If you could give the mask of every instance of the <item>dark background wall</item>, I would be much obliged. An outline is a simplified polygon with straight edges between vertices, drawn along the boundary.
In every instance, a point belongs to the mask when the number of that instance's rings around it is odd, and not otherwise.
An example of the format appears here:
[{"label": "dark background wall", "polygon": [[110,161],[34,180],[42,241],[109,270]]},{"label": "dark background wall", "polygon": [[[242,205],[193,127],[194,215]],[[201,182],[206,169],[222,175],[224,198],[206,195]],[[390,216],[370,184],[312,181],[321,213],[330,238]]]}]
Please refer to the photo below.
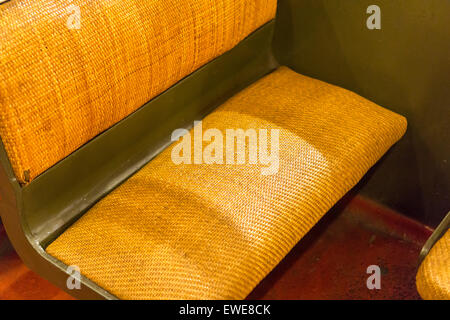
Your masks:
[{"label": "dark background wall", "polygon": [[[406,116],[409,124],[407,134],[371,172],[362,187],[361,193],[390,207],[432,226],[436,225],[450,209],[450,170],[449,166],[450,142],[449,132],[450,118],[450,0],[280,0],[274,42],[275,54],[280,63],[288,66],[300,73],[349,89],[378,104]],[[366,10],[369,5],[378,5],[381,10],[381,30],[369,30],[366,26],[367,15]]]}]

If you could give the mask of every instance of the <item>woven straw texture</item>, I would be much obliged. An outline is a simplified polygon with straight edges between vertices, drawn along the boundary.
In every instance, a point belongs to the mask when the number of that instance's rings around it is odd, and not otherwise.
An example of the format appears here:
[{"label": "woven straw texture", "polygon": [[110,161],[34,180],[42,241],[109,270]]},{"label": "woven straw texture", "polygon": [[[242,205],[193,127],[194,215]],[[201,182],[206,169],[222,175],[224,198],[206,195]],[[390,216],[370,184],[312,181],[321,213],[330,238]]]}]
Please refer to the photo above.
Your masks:
[{"label": "woven straw texture", "polygon": [[416,283],[419,294],[423,299],[430,300],[450,300],[450,229],[445,234],[432,248],[420,267],[416,279]]},{"label": "woven straw texture", "polygon": [[[156,0],[148,1],[98,0],[94,1],[74,0],[14,0],[0,6],[0,134],[18,180],[23,183],[28,182],[87,142],[131,113],[157,95],[214,58],[226,52],[263,24],[274,18],[276,10],[276,0]],[[76,27],[79,20],[81,29],[69,29],[68,25]],[[77,11],[73,6],[79,6],[80,20],[76,18]]]},{"label": "woven straw texture", "polygon": [[365,173],[406,131],[406,118],[378,106],[351,92],[298,74],[283,67],[239,93],[205,118],[202,125],[203,129],[215,128],[223,132],[227,129],[280,129],[279,172],[273,175],[261,175],[262,164],[174,164],[170,156],[176,142],[96,205],[48,247],[47,252],[69,265],[78,265],[84,275],[120,298],[131,299],[243,299],[279,262],[308,231]]}]

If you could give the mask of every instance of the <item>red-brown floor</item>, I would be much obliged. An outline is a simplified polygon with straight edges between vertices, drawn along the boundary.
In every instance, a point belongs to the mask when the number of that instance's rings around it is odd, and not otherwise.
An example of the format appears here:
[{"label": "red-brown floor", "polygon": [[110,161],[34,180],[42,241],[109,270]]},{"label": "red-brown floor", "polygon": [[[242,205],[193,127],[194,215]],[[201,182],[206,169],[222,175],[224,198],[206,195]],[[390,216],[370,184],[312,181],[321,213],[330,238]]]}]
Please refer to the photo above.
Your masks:
[{"label": "red-brown floor", "polygon": [[[249,299],[420,299],[415,286],[415,278],[419,253],[424,243],[432,233],[432,229],[358,196],[351,199],[345,198],[323,218],[258,287],[250,294]],[[369,265],[378,265],[381,270],[381,290],[368,290],[366,283],[367,279],[371,274],[366,273]]]},{"label": "red-brown floor", "polygon": [[[431,234],[431,229],[360,197],[350,199],[347,197],[336,206],[292,251],[280,264],[250,295],[249,299],[419,299],[415,286],[415,277],[419,252],[423,244]],[[0,225],[0,299],[74,299],[25,267],[12,249],[8,249],[5,232]],[[369,290],[366,285],[366,281],[369,276],[366,272],[368,265],[378,265],[382,272],[380,290]]]}]

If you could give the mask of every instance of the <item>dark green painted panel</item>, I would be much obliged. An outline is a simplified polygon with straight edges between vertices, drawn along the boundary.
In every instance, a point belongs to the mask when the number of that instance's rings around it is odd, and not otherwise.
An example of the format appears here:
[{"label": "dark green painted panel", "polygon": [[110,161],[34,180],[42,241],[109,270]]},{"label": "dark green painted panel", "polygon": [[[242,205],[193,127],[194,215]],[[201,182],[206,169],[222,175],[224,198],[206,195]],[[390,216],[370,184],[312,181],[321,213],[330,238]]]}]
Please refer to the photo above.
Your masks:
[{"label": "dark green painted panel", "polygon": [[[362,0],[354,1],[332,0],[280,0],[274,39],[274,52],[279,62],[292,68],[298,72],[351,90],[380,105],[406,116],[409,123],[407,134],[371,172],[361,192],[366,195],[399,211],[430,225],[436,225],[450,209],[450,149],[449,145],[450,97],[450,0],[386,0],[372,1]],[[366,26],[367,6],[377,4],[381,10],[381,30],[369,30]]]}]

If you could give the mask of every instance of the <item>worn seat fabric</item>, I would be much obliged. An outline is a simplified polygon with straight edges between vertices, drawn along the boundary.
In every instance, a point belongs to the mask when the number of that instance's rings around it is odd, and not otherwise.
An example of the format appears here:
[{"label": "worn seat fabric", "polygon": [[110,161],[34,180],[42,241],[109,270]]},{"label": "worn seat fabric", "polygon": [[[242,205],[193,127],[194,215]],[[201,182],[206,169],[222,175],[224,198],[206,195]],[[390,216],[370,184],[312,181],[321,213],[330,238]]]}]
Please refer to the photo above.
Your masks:
[{"label": "worn seat fabric", "polygon": [[231,49],[252,32],[275,17],[277,0],[162,0],[140,1],[104,0],[89,1],[77,0],[15,0],[0,5],[0,134],[17,179],[22,183],[27,183],[90,140],[136,110],[157,95],[208,62]]},{"label": "worn seat fabric", "polygon": [[78,265],[84,275],[119,298],[132,299],[244,299],[251,291],[330,208],[361,179],[366,172],[406,131],[406,119],[349,91],[298,74],[285,67],[281,67],[233,97],[203,120],[201,125],[204,132],[212,128],[224,132],[228,129],[279,129],[279,168],[271,174],[261,174],[267,164],[204,164],[175,164],[172,157],[173,149],[180,146],[181,140],[167,149],[97,204],[47,248],[47,252],[68,265]]},{"label": "worn seat fabric", "polygon": [[416,283],[419,294],[423,299],[432,300],[450,300],[450,229],[444,235],[432,248],[419,268],[416,278]]}]

